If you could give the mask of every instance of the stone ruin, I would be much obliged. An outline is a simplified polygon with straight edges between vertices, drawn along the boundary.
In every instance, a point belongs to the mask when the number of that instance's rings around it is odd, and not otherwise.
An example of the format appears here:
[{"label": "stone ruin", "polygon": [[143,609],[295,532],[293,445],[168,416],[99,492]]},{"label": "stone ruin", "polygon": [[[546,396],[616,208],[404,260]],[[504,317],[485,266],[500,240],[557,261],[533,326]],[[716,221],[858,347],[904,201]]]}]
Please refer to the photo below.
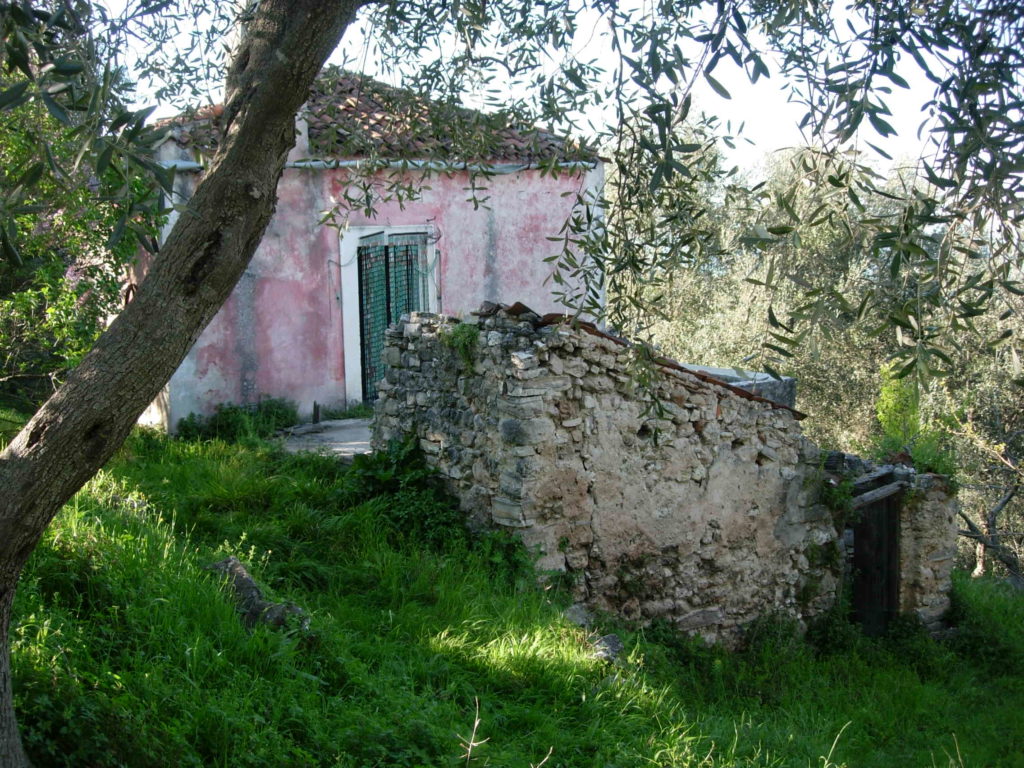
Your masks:
[{"label": "stone ruin", "polygon": [[[845,520],[836,522],[843,536],[844,574],[852,583],[854,608],[866,630],[880,632],[891,615],[915,615],[932,633],[945,629],[943,620],[950,607],[951,576],[957,552],[957,500],[947,478],[932,474],[919,474],[903,464],[884,464],[879,466],[847,454],[832,452],[822,460],[826,482],[835,486],[844,478],[849,492],[849,506]],[[894,573],[891,581],[884,578],[886,568]],[[858,537],[872,539],[868,546],[863,546]]]},{"label": "stone ruin", "polygon": [[[653,369],[637,369],[637,349],[588,325],[541,317],[518,305],[481,310],[476,331],[460,332],[458,319],[425,313],[408,315],[386,332],[386,377],[379,383],[373,439],[376,448],[412,433],[474,523],[515,529],[539,557],[539,569],[562,573],[581,604],[644,623],[660,618],[712,642],[738,643],[744,626],[766,613],[781,613],[804,623],[832,607],[844,573],[844,527],[837,513],[823,503],[822,486],[829,478],[821,452],[801,434],[799,412],[696,370],[658,359]],[[933,485],[901,514],[902,607],[931,622],[943,607],[953,560],[942,560],[956,542],[950,500]],[[909,475],[901,480],[909,488],[918,481]]]}]

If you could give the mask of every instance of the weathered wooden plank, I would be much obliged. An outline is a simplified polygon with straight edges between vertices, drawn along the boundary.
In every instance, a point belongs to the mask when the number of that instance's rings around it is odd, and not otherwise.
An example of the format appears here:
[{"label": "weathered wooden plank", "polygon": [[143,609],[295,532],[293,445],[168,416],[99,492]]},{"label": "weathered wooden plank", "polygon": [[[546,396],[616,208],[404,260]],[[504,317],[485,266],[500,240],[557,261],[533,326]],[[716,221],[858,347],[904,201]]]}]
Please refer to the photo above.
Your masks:
[{"label": "weathered wooden plank", "polygon": [[853,498],[851,505],[852,509],[858,509],[887,498],[909,487],[909,483],[905,481],[896,481],[867,492]]},{"label": "weathered wooden plank", "polygon": [[858,478],[853,481],[853,495],[856,496],[868,490],[873,486],[884,481],[893,475],[894,468],[892,464],[886,464]]},{"label": "weathered wooden plank", "polygon": [[899,610],[899,504],[897,495],[891,493],[888,497],[865,508],[860,519],[854,527],[853,582],[853,604],[855,616],[868,636],[884,635]]}]

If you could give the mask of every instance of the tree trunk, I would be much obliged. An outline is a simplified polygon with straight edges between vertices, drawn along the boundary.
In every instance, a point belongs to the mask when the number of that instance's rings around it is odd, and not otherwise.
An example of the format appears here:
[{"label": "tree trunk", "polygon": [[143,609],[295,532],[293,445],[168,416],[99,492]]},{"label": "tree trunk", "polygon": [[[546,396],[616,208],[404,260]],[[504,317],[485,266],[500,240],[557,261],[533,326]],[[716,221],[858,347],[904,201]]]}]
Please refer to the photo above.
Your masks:
[{"label": "tree trunk", "polygon": [[[1014,588],[1024,590],[1024,568],[1019,558],[1015,552],[1003,544],[999,537],[993,537],[986,534],[962,511],[957,512],[967,525],[967,530],[961,530],[959,534],[984,545],[987,551],[1004,565],[1008,573],[1008,581]],[[1013,492],[1004,498],[1008,502],[1016,492],[1016,487]]]},{"label": "tree trunk", "polygon": [[0,767],[28,765],[28,761],[21,744],[12,703],[12,687],[9,648],[9,637],[10,615],[16,581],[16,576],[9,578],[6,573],[2,576],[3,582],[0,586],[0,640],[3,644],[3,651],[0,655],[0,694],[3,698],[4,705],[0,707]]},{"label": "tree trunk", "polygon": [[[976,563],[972,574],[972,578],[979,578],[986,574],[988,548],[992,545],[997,551],[1004,548],[998,532],[998,518],[1000,514],[1019,491],[1019,486],[1015,485],[1009,488],[995,505],[986,513],[984,523],[984,535],[980,538],[976,538]],[[1011,579],[1015,572],[1011,570]],[[1019,571],[1017,575],[1018,581],[1020,577]]]},{"label": "tree trunk", "polygon": [[975,566],[971,574],[972,578],[980,578],[984,576],[986,572],[986,558],[987,550],[986,545],[981,541],[976,542],[976,561]]},{"label": "tree trunk", "polygon": [[277,185],[294,138],[294,118],[314,79],[364,0],[261,0],[227,71],[223,139],[209,171],[198,187],[187,212],[180,217],[135,296],[61,388],[40,409],[0,457],[0,593],[2,649],[0,719],[0,768],[28,765],[17,735],[10,689],[8,632],[9,612],[17,577],[56,511],[112,456],[230,293],[254,253],[275,208]]}]

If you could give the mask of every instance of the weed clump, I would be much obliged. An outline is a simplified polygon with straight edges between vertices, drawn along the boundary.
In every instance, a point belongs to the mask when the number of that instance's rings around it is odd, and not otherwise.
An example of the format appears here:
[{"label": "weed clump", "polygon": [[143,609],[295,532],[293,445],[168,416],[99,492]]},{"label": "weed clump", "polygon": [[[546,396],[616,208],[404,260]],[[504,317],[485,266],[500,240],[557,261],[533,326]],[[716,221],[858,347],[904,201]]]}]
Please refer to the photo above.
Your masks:
[{"label": "weed clump", "polygon": [[464,365],[466,369],[471,370],[475,363],[476,354],[479,343],[480,330],[478,326],[474,324],[461,322],[450,330],[443,330],[438,337],[442,344],[455,352]]},{"label": "weed clump", "polygon": [[326,407],[322,410],[321,417],[324,420],[368,419],[373,417],[374,413],[373,405],[361,402],[345,406],[331,407]]},{"label": "weed clump", "polygon": [[298,412],[295,404],[285,399],[270,398],[251,405],[223,404],[217,406],[213,415],[205,417],[193,413],[178,422],[177,434],[180,439],[192,441],[209,440],[220,440],[230,443],[238,443],[246,440],[267,439],[278,431],[299,422]]},{"label": "weed clump", "polygon": [[864,637],[858,625],[851,620],[851,608],[852,592],[848,586],[839,592],[836,601],[831,608],[815,617],[809,622],[805,638],[810,648],[820,657],[840,656],[851,653],[858,645]]},{"label": "weed clump", "polygon": [[822,485],[822,502],[832,513],[833,520],[837,528],[841,529],[847,525],[856,522],[856,516],[853,509],[853,491],[854,485],[851,478],[843,478],[838,481],[826,480]]},{"label": "weed clump", "polygon": [[355,456],[346,484],[340,490],[343,503],[376,497],[382,500],[378,510],[381,519],[399,538],[421,542],[436,550],[454,546],[463,546],[469,541],[464,514],[458,509],[458,504],[445,490],[438,474],[426,465],[415,438],[392,442],[385,451]]}]

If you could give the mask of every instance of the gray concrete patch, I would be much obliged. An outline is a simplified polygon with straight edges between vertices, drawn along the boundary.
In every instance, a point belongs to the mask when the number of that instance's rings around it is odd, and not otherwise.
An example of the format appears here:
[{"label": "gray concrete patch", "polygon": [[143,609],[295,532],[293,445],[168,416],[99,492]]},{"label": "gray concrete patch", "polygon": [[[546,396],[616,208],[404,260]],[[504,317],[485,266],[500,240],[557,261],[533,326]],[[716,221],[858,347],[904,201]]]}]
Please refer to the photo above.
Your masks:
[{"label": "gray concrete patch", "polygon": [[316,424],[299,425],[284,433],[284,449],[291,453],[312,452],[335,456],[350,462],[353,456],[371,452],[370,442],[371,419],[325,420]]}]

